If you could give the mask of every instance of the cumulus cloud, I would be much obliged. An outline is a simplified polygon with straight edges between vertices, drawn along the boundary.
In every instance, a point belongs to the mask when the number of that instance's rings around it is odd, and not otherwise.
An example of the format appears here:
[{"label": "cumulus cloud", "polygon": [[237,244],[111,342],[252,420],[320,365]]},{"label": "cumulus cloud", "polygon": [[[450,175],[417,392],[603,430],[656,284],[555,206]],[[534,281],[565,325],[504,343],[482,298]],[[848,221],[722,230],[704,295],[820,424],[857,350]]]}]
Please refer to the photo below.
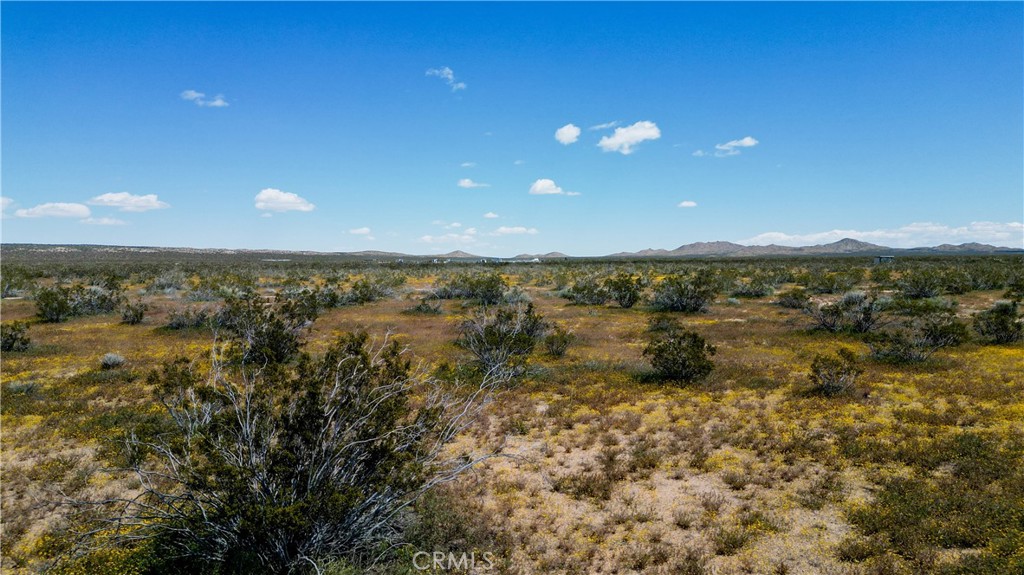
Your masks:
[{"label": "cumulus cloud", "polygon": [[589,128],[589,130],[599,130],[611,128],[616,126],[620,123],[617,121],[613,121],[609,122],[591,126]]},{"label": "cumulus cloud", "polygon": [[459,187],[468,189],[490,187],[490,184],[477,182],[469,178],[464,178],[459,180],[457,184]]},{"label": "cumulus cloud", "polygon": [[255,197],[255,207],[260,210],[274,212],[300,211],[305,212],[314,211],[315,205],[296,194],[272,188],[267,188],[260,191]]},{"label": "cumulus cloud", "polygon": [[207,98],[205,93],[200,92],[193,90],[185,90],[179,95],[183,99],[192,102],[198,106],[203,107],[213,107],[217,108],[230,106],[223,95],[218,95],[212,98]]},{"label": "cumulus cloud", "polygon": [[905,248],[976,242],[1016,248],[1024,248],[1024,223],[1018,222],[1001,223],[981,221],[958,227],[928,222],[913,223],[896,228],[868,230],[840,229],[804,234],[789,234],[782,232],[766,232],[740,242],[744,244],[755,245],[773,244],[795,246],[829,243],[847,238],[899,248]]},{"label": "cumulus cloud", "polygon": [[554,136],[557,141],[564,145],[568,145],[576,142],[581,134],[581,129],[571,123],[570,123],[557,129]]},{"label": "cumulus cloud", "polygon": [[493,212],[488,212],[483,215],[484,218],[489,219],[494,219],[499,218],[499,215]]},{"label": "cumulus cloud", "polygon": [[466,168],[471,168],[476,166],[477,164],[474,162],[464,162],[460,164],[461,167]]},{"label": "cumulus cloud", "polygon": [[501,226],[492,232],[492,235],[500,236],[503,235],[525,235],[523,234],[534,235],[540,232],[535,228],[529,228],[522,226]]},{"label": "cumulus cloud", "polygon": [[745,138],[730,141],[724,144],[719,144],[715,146],[716,150],[715,156],[722,157],[741,154],[741,149],[755,146],[759,144],[759,141],[750,136],[743,137]]},{"label": "cumulus cloud", "polygon": [[115,207],[124,212],[142,212],[152,210],[170,208],[169,204],[159,200],[157,194],[135,195],[125,192],[107,193],[94,197],[87,202],[92,205],[111,207]]},{"label": "cumulus cloud", "polygon": [[688,200],[680,202],[677,206],[677,207],[682,208],[690,208],[697,207],[697,203],[694,201]]},{"label": "cumulus cloud", "polygon": [[106,217],[94,218],[90,217],[79,221],[82,223],[92,225],[102,225],[109,226],[126,225],[125,221],[115,218]]},{"label": "cumulus cloud", "polygon": [[634,151],[634,147],[644,141],[660,139],[661,135],[660,130],[654,122],[646,121],[639,121],[629,126],[616,128],[612,135],[602,137],[598,144],[604,151],[616,151],[625,155],[629,155]]},{"label": "cumulus cloud", "polygon": [[91,213],[89,208],[83,204],[75,203],[69,203],[51,202],[42,204],[26,209],[20,209],[15,212],[16,217],[26,218],[49,217],[71,217],[83,219],[90,217]]},{"label": "cumulus cloud", "polygon": [[431,68],[426,71],[426,76],[432,76],[441,78],[451,89],[453,92],[465,89],[467,87],[465,83],[456,80],[453,70],[446,66],[439,68]]},{"label": "cumulus cloud", "polygon": [[14,202],[12,198],[0,196],[0,216],[6,217],[8,208],[12,206]]},{"label": "cumulus cloud", "polygon": [[699,149],[695,151],[691,154],[695,157],[703,157],[707,155],[707,153],[702,150]]},{"label": "cumulus cloud", "polygon": [[447,229],[454,229],[461,228],[462,224],[458,222],[453,222],[444,226]]},{"label": "cumulus cloud", "polygon": [[355,235],[368,235],[371,233],[371,229],[368,227],[359,227],[361,228],[350,229],[348,233]]},{"label": "cumulus cloud", "polygon": [[535,181],[531,186],[529,190],[529,194],[536,195],[560,195],[577,196],[581,194],[578,192],[566,192],[560,187],[556,185],[554,181],[550,179],[543,178]]}]

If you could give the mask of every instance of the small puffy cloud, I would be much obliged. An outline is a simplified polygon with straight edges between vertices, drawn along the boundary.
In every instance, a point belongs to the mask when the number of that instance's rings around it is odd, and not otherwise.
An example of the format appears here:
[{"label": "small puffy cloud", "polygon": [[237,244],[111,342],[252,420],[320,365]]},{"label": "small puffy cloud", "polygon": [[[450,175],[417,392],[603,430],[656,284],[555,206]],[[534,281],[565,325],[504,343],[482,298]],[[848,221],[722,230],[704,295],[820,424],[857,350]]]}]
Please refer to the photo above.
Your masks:
[{"label": "small puffy cloud", "polygon": [[348,233],[355,235],[368,235],[371,233],[371,229],[368,227],[359,227],[361,228],[350,229]]},{"label": "small puffy cloud", "polygon": [[200,92],[193,90],[185,90],[179,95],[183,99],[192,102],[198,106],[203,107],[215,107],[217,108],[230,106],[223,95],[218,95],[211,99],[206,97],[205,93]]},{"label": "small puffy cloud", "polygon": [[0,196],[0,215],[5,216],[8,208],[12,206],[14,202],[11,198]]},{"label": "small puffy cloud", "polygon": [[142,212],[152,210],[169,208],[171,206],[165,202],[159,200],[157,194],[135,195],[125,192],[107,193],[94,197],[87,202],[92,205],[111,207],[117,207],[119,211],[132,212]]},{"label": "small puffy cloud", "polygon": [[529,228],[522,226],[502,226],[493,231],[492,235],[500,236],[501,235],[534,235],[540,232],[535,228]]},{"label": "small puffy cloud", "polygon": [[1009,222],[1005,223],[981,221],[958,227],[928,222],[913,223],[896,228],[868,230],[840,229],[804,234],[790,234],[782,232],[767,232],[739,242],[750,245],[777,244],[781,245],[796,246],[829,243],[847,238],[899,248],[906,248],[976,242],[1016,248],[1024,248],[1024,222]]},{"label": "small puffy cloud", "polygon": [[693,201],[688,200],[680,202],[677,206],[677,207],[682,208],[692,208],[697,207],[697,203],[694,201]]},{"label": "small puffy cloud", "polygon": [[544,178],[546,179],[537,179],[530,187],[529,193],[533,195],[556,195],[565,193],[561,188],[557,186],[553,180]]},{"label": "small puffy cloud", "polygon": [[16,217],[26,218],[49,217],[70,217],[83,219],[90,217],[91,213],[89,208],[83,204],[75,203],[67,203],[51,202],[38,205],[34,207],[26,209],[20,209],[15,212]]},{"label": "small puffy cloud", "polygon": [[483,215],[484,218],[489,219],[495,219],[499,217],[499,215],[493,212],[488,212]]},{"label": "small puffy cloud", "polygon": [[274,212],[300,211],[305,212],[314,211],[315,205],[296,194],[272,188],[267,188],[260,191],[255,197],[255,207],[260,210]]},{"label": "small puffy cloud", "polygon": [[474,162],[464,162],[460,164],[460,167],[467,168],[471,168],[476,166],[477,164]]},{"label": "small puffy cloud", "polygon": [[459,187],[468,189],[490,187],[490,184],[484,183],[476,182],[469,178],[464,178],[459,180],[457,184]]},{"label": "small puffy cloud", "polygon": [[746,148],[755,146],[760,142],[751,136],[743,137],[745,138],[730,141],[724,144],[719,144],[715,146],[716,150],[715,156],[722,157],[736,155],[740,154],[742,148]]},{"label": "small puffy cloud", "polygon": [[439,68],[431,68],[426,71],[426,76],[432,76],[441,78],[450,87],[453,92],[465,89],[467,84],[456,80],[453,70],[447,66]]},{"label": "small puffy cloud", "polygon": [[561,127],[556,131],[554,136],[557,141],[564,145],[568,145],[576,142],[581,134],[581,129],[571,123]]},{"label": "small puffy cloud", "polygon": [[458,222],[453,222],[444,226],[447,229],[454,229],[461,228],[462,224]]},{"label": "small puffy cloud", "polygon": [[90,217],[85,219],[80,220],[80,223],[92,225],[100,225],[111,226],[124,225],[127,223],[122,220],[115,218],[106,217],[94,218]]},{"label": "small puffy cloud", "polygon": [[589,130],[599,130],[611,128],[616,126],[620,123],[617,120],[609,122],[592,126],[589,127]]},{"label": "small puffy cloud", "polygon": [[703,150],[697,149],[699,150],[694,151],[692,154],[695,157],[703,157],[707,155]]},{"label": "small puffy cloud", "polygon": [[629,126],[616,128],[612,135],[602,137],[598,144],[604,151],[616,151],[625,155],[631,154],[636,146],[644,141],[660,139],[661,135],[660,130],[654,122],[646,121],[639,121]]}]

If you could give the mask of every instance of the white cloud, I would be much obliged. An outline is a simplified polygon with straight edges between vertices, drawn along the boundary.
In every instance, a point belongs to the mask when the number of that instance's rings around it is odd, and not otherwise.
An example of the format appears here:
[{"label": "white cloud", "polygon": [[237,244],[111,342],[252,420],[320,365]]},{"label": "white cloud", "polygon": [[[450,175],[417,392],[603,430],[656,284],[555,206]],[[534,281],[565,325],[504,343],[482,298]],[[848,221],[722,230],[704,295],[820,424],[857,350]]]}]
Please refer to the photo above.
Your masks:
[{"label": "white cloud", "polygon": [[459,187],[468,189],[490,187],[490,184],[484,183],[476,182],[469,178],[464,178],[459,180],[457,184]]},{"label": "white cloud", "polygon": [[697,207],[697,203],[694,201],[693,201],[688,200],[680,202],[677,206],[677,207],[682,208],[690,208]]},{"label": "white cloud", "polygon": [[561,127],[556,131],[554,136],[557,141],[564,145],[568,145],[576,142],[581,134],[581,129],[571,123]]},{"label": "white cloud", "polygon": [[286,192],[272,188],[267,188],[260,191],[255,197],[255,208],[265,211],[278,212],[297,211],[308,212],[314,210],[315,205],[294,193]]},{"label": "white cloud", "polygon": [[493,231],[491,235],[525,235],[523,234],[534,235],[540,232],[535,228],[529,228],[522,226],[502,226]]},{"label": "white cloud", "polygon": [[88,224],[93,225],[124,225],[127,223],[125,221],[115,218],[106,217],[94,218],[90,217],[85,219],[80,220],[80,223]]},{"label": "white cloud", "polygon": [[715,156],[722,157],[736,155],[740,154],[742,148],[752,147],[758,145],[759,141],[750,136],[743,137],[745,138],[730,141],[724,144],[719,144],[715,146],[716,150]]},{"label": "white cloud", "polygon": [[9,207],[11,207],[14,203],[13,199],[8,197],[0,196],[0,217],[6,217],[6,213]]},{"label": "white cloud", "polygon": [[899,248],[905,248],[940,245],[944,243],[957,244],[975,242],[1018,248],[1024,247],[1024,223],[1018,222],[999,223],[983,221],[957,227],[928,222],[913,223],[897,228],[868,230],[840,229],[804,234],[789,234],[782,232],[766,232],[743,241],[739,243],[754,245],[774,244],[796,246],[830,243],[845,238],[849,238]]},{"label": "white cloud", "polygon": [[616,151],[626,155],[630,154],[634,151],[634,147],[643,141],[660,139],[661,135],[660,131],[655,123],[648,121],[639,121],[629,126],[616,128],[612,136],[603,136],[597,145],[605,151]]},{"label": "white cloud", "polygon": [[617,126],[619,123],[619,121],[613,121],[609,122],[596,125],[589,127],[589,130],[599,130],[611,128]]},{"label": "white cloud", "polygon": [[488,212],[483,215],[484,218],[489,219],[494,219],[499,218],[499,215],[493,212]]},{"label": "white cloud", "polygon": [[694,151],[692,155],[695,157],[703,157],[707,155],[703,150],[697,149],[699,150]]},{"label": "white cloud", "polygon": [[165,202],[159,200],[157,194],[135,195],[125,192],[107,193],[94,197],[87,202],[92,205],[111,207],[117,207],[120,211],[129,212],[142,212],[152,210],[169,208],[171,206]]},{"label": "white cloud", "polygon": [[439,68],[431,68],[426,71],[426,76],[433,76],[441,78],[451,88],[453,92],[464,89],[467,87],[465,83],[456,81],[454,73],[452,69],[446,66]]},{"label": "white cloud", "polygon": [[63,217],[88,218],[91,214],[90,210],[87,206],[77,203],[57,203],[51,202],[38,205],[34,207],[26,209],[20,209],[15,212],[16,217],[26,218],[47,217]]},{"label": "white cloud", "polygon": [[529,194],[536,195],[557,195],[566,193],[561,188],[557,186],[553,180],[544,178],[536,180],[530,187]]},{"label": "white cloud", "polygon": [[461,228],[462,224],[458,222],[453,222],[444,226],[447,229],[454,229]]},{"label": "white cloud", "polygon": [[185,100],[190,101],[201,107],[226,107],[230,105],[225,99],[223,95],[218,95],[211,99],[207,98],[205,93],[200,92],[193,90],[185,90],[180,95],[181,98]]},{"label": "white cloud", "polygon": [[474,162],[464,162],[460,164],[461,167],[466,168],[471,168],[476,166],[477,164]]},{"label": "white cloud", "polygon": [[368,227],[359,227],[361,228],[350,229],[348,233],[355,235],[367,235],[371,234],[371,229]]}]

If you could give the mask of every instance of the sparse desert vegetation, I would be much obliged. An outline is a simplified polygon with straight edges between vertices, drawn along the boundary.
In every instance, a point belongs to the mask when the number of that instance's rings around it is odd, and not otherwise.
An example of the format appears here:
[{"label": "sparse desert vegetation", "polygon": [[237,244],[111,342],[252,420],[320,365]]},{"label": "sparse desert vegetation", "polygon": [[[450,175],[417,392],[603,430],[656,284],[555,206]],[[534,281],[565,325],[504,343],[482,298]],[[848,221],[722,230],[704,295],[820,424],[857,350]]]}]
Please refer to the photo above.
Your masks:
[{"label": "sparse desert vegetation", "polygon": [[967,574],[1024,572],[1024,372],[1019,256],[903,258],[880,265],[861,257],[706,260],[560,260],[537,263],[376,261],[304,255],[270,263],[255,255],[59,252],[4,249],[2,451],[3,571],[13,573],[413,573],[419,551],[488,554],[484,573],[616,573]]}]

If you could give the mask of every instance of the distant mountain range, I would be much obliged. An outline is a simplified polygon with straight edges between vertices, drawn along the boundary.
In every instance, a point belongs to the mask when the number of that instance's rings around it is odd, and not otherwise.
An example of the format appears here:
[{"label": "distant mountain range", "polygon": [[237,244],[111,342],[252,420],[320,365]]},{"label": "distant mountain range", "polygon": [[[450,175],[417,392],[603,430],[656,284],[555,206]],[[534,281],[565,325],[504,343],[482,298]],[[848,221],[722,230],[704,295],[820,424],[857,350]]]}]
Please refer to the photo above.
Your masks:
[{"label": "distant mountain range", "polygon": [[[758,246],[746,246],[726,241],[700,242],[682,245],[674,249],[647,249],[634,252],[620,252],[601,257],[619,259],[666,258],[732,258],[786,256],[833,256],[854,255],[865,256],[888,255],[952,255],[1023,254],[1024,250],[978,243],[944,244],[932,247],[893,248],[847,238],[832,243],[799,247],[774,245]],[[328,252],[275,250],[120,246],[28,244],[2,244],[4,256],[34,252],[56,255],[64,253],[105,254],[108,259],[122,253],[161,254],[202,254],[245,255],[278,259],[282,256],[288,256],[390,259],[410,258],[417,259],[471,260],[494,259],[527,261],[564,259],[572,257],[560,252],[550,252],[542,254],[520,254],[512,258],[495,258],[477,255],[458,250],[442,254],[414,255],[387,251]]]},{"label": "distant mountain range", "polygon": [[726,241],[702,242],[682,245],[672,250],[656,249],[648,249],[635,252],[620,252],[606,256],[616,258],[634,258],[657,257],[663,258],[684,257],[750,257],[783,256],[846,255],[879,255],[976,254],[1019,253],[1023,250],[977,243],[966,243],[958,245],[944,244],[933,247],[922,247],[905,249],[888,247],[849,238],[845,238],[832,243],[799,247],[782,246],[773,244],[764,246],[746,246]]}]

